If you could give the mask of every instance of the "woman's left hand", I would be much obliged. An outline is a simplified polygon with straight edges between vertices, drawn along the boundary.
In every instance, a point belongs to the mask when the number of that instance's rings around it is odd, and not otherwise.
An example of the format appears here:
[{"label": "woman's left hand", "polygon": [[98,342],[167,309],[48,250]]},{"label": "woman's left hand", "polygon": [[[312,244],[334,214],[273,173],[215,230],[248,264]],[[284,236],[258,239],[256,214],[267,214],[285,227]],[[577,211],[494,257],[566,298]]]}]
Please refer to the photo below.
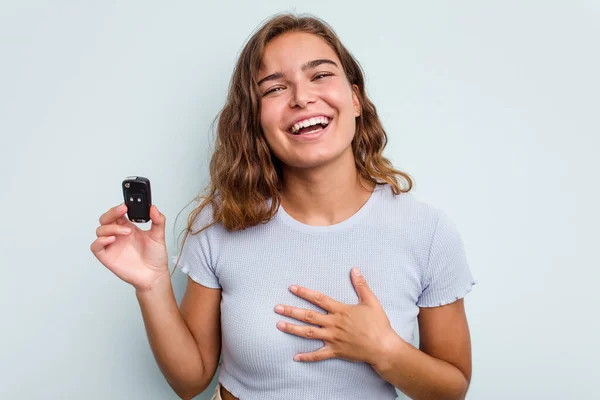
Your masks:
[{"label": "woman's left hand", "polygon": [[317,291],[302,287],[291,286],[290,290],[296,295],[307,300],[328,312],[328,314],[279,304],[275,309],[277,313],[320,327],[291,324],[281,321],[276,325],[281,331],[305,338],[322,340],[325,344],[321,349],[308,353],[300,353],[295,355],[294,360],[298,361],[311,362],[334,358],[341,358],[352,361],[374,364],[391,351],[392,347],[401,339],[395,332],[391,326],[388,318],[379,301],[367,285],[366,281],[357,268],[353,268],[351,275],[352,282],[360,300],[358,305],[350,305],[338,302]]}]

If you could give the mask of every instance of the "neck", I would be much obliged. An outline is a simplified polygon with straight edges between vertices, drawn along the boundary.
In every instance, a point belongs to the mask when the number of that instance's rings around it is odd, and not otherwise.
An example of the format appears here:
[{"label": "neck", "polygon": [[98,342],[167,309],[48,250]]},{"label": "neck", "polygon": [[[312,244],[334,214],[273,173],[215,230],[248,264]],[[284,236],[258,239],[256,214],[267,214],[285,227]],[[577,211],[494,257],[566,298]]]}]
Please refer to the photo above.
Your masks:
[{"label": "neck", "polygon": [[321,226],[332,225],[343,221],[355,214],[366,202],[371,195],[375,185],[362,179],[355,165],[353,155],[350,151],[349,155],[345,155],[335,162],[322,167],[307,169],[284,168],[283,175],[283,189],[281,193],[282,206],[290,216],[303,223],[315,226]]}]

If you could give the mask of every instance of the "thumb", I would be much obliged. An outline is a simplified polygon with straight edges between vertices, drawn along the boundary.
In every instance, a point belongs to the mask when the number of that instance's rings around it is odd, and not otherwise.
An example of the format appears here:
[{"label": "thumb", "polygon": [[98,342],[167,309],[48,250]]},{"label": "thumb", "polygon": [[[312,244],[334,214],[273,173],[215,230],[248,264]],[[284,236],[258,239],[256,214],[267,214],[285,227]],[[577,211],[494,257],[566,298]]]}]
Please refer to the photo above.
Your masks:
[{"label": "thumb", "polygon": [[370,289],[365,279],[362,275],[357,267],[353,267],[351,272],[352,282],[356,292],[359,298],[360,303],[369,305],[373,303],[374,299],[376,303],[377,301],[374,295]]},{"label": "thumb", "polygon": [[151,227],[149,231],[149,235],[156,241],[164,241],[165,235],[165,225],[166,217],[161,213],[160,213],[155,205],[152,205],[150,209],[150,217],[152,222]]}]

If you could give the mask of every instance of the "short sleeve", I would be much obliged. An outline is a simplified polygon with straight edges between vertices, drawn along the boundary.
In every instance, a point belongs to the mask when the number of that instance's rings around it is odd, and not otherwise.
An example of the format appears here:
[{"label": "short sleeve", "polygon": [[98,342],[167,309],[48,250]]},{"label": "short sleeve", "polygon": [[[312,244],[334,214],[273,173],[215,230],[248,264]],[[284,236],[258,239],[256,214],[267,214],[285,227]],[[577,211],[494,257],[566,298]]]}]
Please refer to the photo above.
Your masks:
[{"label": "short sleeve", "polygon": [[427,263],[422,278],[422,292],[417,301],[417,307],[435,307],[451,303],[467,295],[477,282],[473,277],[470,270],[465,252],[463,241],[454,224],[443,211],[439,211],[439,217],[433,234]]},{"label": "short sleeve", "polygon": [[[221,288],[215,269],[215,263],[218,253],[218,245],[219,241],[213,225],[199,233],[194,235],[189,232],[185,241],[179,257],[178,267],[193,280],[203,286],[211,288]],[[193,232],[197,232],[201,228],[208,225],[211,221],[208,217],[210,207],[205,207],[197,218],[192,227]],[[172,259],[176,260],[177,256]]]}]

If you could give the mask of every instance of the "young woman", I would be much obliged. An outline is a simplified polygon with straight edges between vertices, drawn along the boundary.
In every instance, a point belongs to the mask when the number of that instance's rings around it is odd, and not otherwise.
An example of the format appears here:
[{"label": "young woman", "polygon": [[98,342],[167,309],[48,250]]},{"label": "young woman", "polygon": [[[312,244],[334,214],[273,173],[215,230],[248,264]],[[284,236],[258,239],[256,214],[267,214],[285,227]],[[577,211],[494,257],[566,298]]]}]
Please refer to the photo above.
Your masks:
[{"label": "young woman", "polygon": [[[226,103],[219,117],[216,148],[210,164],[210,188],[200,205],[190,214],[187,233],[178,262],[189,277],[186,292],[178,309],[171,285],[164,235],[166,217],[153,205],[151,209],[152,228],[145,232],[127,220],[125,204],[103,213],[91,250],[102,263],[123,280],[135,287],[151,346],[161,371],[178,396],[188,399],[207,389],[222,357],[215,399],[395,399],[395,386],[413,399],[464,399],[471,377],[470,337],[462,299],[474,285],[459,234],[444,213],[415,199],[409,192],[413,183],[408,175],[395,169],[382,154],[387,138],[374,107],[366,95],[363,74],[357,63],[327,24],[316,18],[279,15],[266,22],[245,45],[234,72]],[[420,348],[412,347],[414,322],[419,320]]]}]

